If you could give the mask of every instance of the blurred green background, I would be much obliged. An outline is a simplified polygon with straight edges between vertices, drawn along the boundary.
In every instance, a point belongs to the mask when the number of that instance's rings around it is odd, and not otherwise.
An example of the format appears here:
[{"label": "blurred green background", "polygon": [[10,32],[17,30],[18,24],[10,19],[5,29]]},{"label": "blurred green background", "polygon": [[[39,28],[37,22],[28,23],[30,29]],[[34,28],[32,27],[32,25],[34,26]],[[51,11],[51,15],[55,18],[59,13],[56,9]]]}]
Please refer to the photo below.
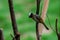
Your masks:
[{"label": "blurred green background", "polygon": [[[14,8],[16,19],[17,24],[19,32],[20,32],[21,36],[21,40],[36,40],[36,30],[35,26],[36,26],[34,21],[28,17],[29,13],[30,12],[31,12],[35,13],[36,11],[36,0],[13,0]],[[10,12],[9,14],[8,0],[0,0],[0,28],[4,29],[3,30],[5,40],[12,40],[12,38],[10,34],[11,34],[13,35],[13,31],[11,23]],[[50,0],[49,3],[48,12],[47,10],[47,15],[48,15],[53,29],[55,29],[55,20],[57,16],[58,20],[58,28],[59,32],[60,32],[59,28],[60,30],[60,24],[59,26],[60,22],[60,17],[59,19],[60,15],[60,11],[59,13],[60,9],[60,5],[58,4],[60,4],[60,0]],[[51,33],[47,33],[42,35],[42,40],[57,40],[57,38],[56,33],[52,31]],[[49,22],[46,16],[46,21],[45,21],[47,25],[48,26],[50,25],[48,24]],[[40,11],[41,11],[43,3],[43,0],[42,0],[40,8]],[[40,12],[40,13],[41,13],[42,12]],[[47,36],[47,34],[48,34],[48,35]]]}]

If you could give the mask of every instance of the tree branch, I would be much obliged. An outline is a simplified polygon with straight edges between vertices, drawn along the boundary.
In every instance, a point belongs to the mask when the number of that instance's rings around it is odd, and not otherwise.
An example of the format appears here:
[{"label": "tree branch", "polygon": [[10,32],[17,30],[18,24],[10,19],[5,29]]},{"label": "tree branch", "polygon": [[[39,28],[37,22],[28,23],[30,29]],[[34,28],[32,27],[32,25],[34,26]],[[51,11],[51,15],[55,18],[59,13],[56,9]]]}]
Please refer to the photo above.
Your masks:
[{"label": "tree branch", "polygon": [[18,31],[16,21],[14,13],[12,0],[8,0],[10,12],[12,24],[14,33],[14,37],[15,36],[17,37],[14,39],[19,40],[20,40],[20,35]]},{"label": "tree branch", "polygon": [[59,40],[60,40],[60,33],[58,33],[58,29],[57,25],[58,23],[58,19],[56,17],[56,23],[55,24],[56,28],[56,32],[58,39]]},{"label": "tree branch", "polygon": [[[44,22],[45,20],[45,19],[48,7],[49,1],[50,0],[44,0],[44,4],[43,5],[41,17],[43,20]],[[44,28],[43,24],[39,23],[39,34],[42,35],[42,32]]]},{"label": "tree branch", "polygon": [[0,40],[4,40],[3,33],[2,29],[0,29]]},{"label": "tree branch", "polygon": [[58,27],[57,26],[58,20],[56,18],[55,28],[56,26],[56,33],[58,36]]},{"label": "tree branch", "polygon": [[[40,3],[41,0],[36,0],[37,2],[36,6],[37,4],[36,11],[36,15],[39,15]],[[36,34],[37,40],[40,40],[39,34],[38,25],[40,23],[36,22]]]}]

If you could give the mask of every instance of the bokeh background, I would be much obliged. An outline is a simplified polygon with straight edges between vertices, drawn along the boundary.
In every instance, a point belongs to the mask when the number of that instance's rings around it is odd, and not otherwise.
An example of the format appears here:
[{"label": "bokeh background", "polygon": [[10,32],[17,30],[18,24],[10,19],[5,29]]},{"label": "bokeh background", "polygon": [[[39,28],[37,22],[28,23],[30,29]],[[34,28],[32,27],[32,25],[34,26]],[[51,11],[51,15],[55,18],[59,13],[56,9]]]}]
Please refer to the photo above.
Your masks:
[{"label": "bokeh background", "polygon": [[[16,19],[17,24],[19,32],[20,32],[21,36],[21,40],[36,40],[36,30],[35,26],[36,26],[34,21],[28,17],[29,13],[31,12],[35,13],[36,11],[36,0],[13,0],[14,8]],[[5,40],[12,40],[12,38],[10,34],[14,35],[13,34],[13,31],[11,23],[10,12],[9,14],[8,0],[0,0],[0,28],[4,29],[3,30],[3,32]],[[60,22],[60,17],[59,19],[60,15],[60,0],[50,0],[49,3],[48,11],[47,12],[48,17],[49,15],[50,22],[52,26],[52,27],[55,31],[55,22],[57,16],[58,19],[58,30],[60,33],[60,24],[59,26]],[[51,30],[51,32],[42,34],[42,40],[57,40],[57,37],[55,32]],[[49,28],[50,25],[49,24],[48,18],[47,20],[47,16],[45,22]],[[43,4],[43,0],[41,2],[40,11],[40,15],[41,13]]]}]

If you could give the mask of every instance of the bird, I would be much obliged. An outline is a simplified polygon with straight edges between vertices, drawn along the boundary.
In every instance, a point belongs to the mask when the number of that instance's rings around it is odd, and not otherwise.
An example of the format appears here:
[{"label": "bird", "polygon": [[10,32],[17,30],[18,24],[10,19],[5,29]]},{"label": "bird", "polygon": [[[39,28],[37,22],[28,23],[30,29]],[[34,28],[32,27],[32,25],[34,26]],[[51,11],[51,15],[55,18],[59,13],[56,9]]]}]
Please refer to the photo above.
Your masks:
[{"label": "bird", "polygon": [[32,13],[29,13],[29,18],[31,18],[35,21],[39,23],[42,23],[47,30],[49,30],[49,29],[46,25],[43,20],[40,16],[36,14],[36,15]]}]

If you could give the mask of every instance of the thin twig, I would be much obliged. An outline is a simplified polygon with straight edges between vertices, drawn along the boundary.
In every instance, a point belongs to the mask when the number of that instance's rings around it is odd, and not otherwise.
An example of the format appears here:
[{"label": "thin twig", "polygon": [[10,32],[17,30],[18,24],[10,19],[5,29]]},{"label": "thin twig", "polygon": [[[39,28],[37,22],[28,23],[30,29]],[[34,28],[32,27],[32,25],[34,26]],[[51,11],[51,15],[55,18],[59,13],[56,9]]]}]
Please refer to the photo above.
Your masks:
[{"label": "thin twig", "polygon": [[57,25],[58,23],[58,19],[56,17],[56,23],[55,24],[56,28],[56,32],[58,39],[59,40],[60,40],[60,33],[58,33],[58,29]]},{"label": "thin twig", "polygon": [[3,33],[2,29],[0,29],[0,40],[4,40]]},{"label": "thin twig", "polygon": [[18,31],[16,21],[13,8],[13,4],[12,0],[8,0],[10,12],[12,24],[14,33],[14,36],[18,36],[16,38],[16,40],[20,40],[20,35]]},{"label": "thin twig", "polygon": [[58,20],[56,18],[56,24],[55,22],[56,29],[56,33],[58,36],[58,27],[57,26]]},{"label": "thin twig", "polygon": [[50,20],[48,16],[49,15],[46,15],[49,23],[51,29],[55,32],[56,32],[51,25]]}]

